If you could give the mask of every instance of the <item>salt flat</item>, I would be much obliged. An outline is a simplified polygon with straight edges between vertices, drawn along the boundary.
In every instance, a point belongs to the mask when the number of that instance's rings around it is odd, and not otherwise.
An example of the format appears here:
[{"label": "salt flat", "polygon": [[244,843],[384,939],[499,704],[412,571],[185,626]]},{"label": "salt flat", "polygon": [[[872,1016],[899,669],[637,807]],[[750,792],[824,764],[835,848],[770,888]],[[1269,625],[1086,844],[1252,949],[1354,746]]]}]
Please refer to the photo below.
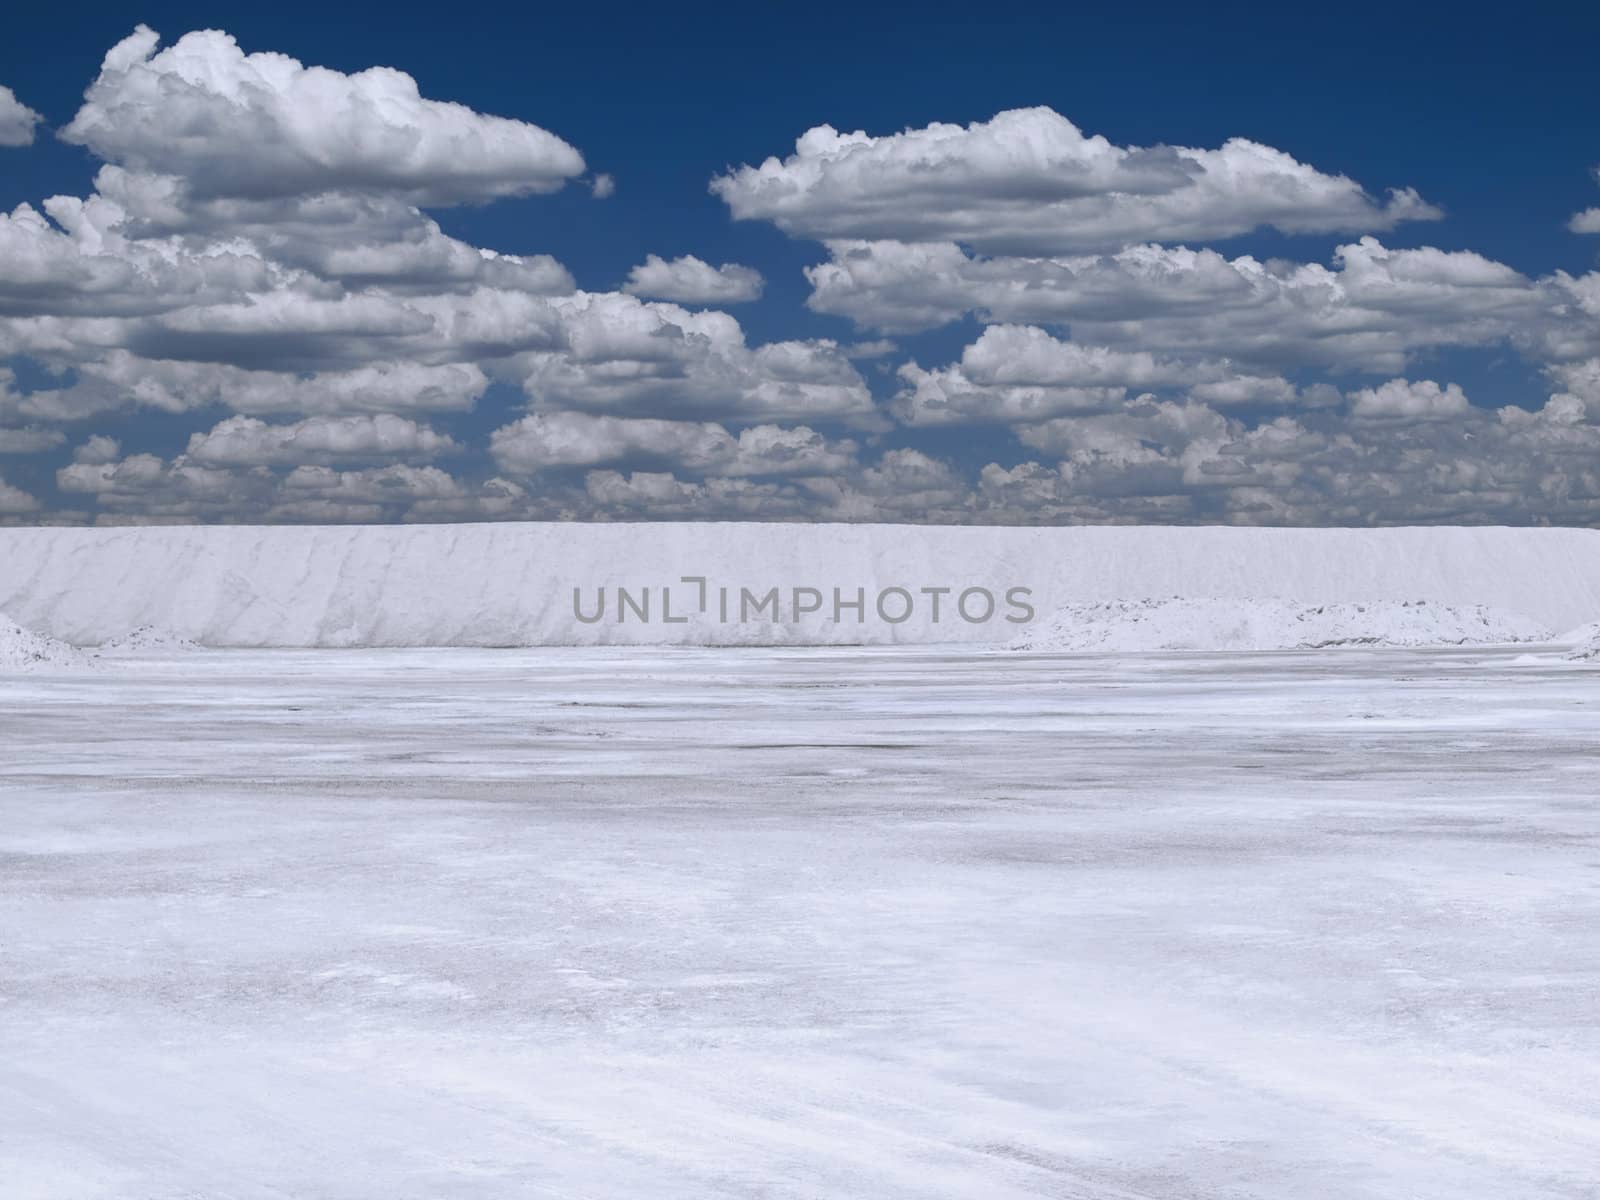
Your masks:
[{"label": "salt flat", "polygon": [[6,1200],[595,1197],[1592,1198],[1600,1170],[1600,672],[1511,650],[1078,657],[926,648],[805,650],[241,651],[158,655],[0,678],[0,1169]]}]

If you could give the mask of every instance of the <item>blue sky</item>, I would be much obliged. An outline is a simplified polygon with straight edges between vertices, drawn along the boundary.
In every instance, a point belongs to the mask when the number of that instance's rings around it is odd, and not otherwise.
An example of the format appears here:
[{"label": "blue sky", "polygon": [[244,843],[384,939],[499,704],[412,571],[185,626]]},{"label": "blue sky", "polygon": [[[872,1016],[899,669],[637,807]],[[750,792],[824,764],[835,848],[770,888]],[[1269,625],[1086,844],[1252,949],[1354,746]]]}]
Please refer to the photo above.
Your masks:
[{"label": "blue sky", "polygon": [[[437,10],[284,5],[227,16],[195,6],[156,5],[140,10],[8,13],[0,82],[41,118],[32,145],[0,149],[0,209],[92,193],[97,168],[142,154],[115,130],[93,146],[60,141],[109,49],[144,22],[170,47],[188,30],[223,27],[245,55],[268,51],[349,75],[380,64],[412,75],[422,96],[546,129],[582,154],[583,171],[551,194],[406,198],[462,245],[557,259],[583,293],[612,293],[649,254],[752,267],[765,281],[760,299],[726,305],[746,344],[834,342],[840,349],[888,340],[894,348],[850,366],[870,404],[776,411],[753,399],[706,406],[669,390],[592,395],[560,361],[533,368],[496,352],[483,389],[441,408],[263,402],[233,398],[239,382],[186,379],[149,404],[135,382],[162,354],[308,379],[308,361],[267,349],[140,351],[89,399],[72,390],[106,350],[89,324],[0,338],[12,398],[0,401],[0,474],[12,521],[740,517],[978,521],[1205,520],[1343,524],[1446,520],[1593,524],[1598,520],[1600,317],[1587,309],[1600,238],[1571,231],[1573,216],[1600,205],[1600,96],[1591,82],[1600,17],[1575,5],[1521,6],[1512,19],[1439,6],[1346,6],[1318,13],[1239,6],[1039,6],[994,14],[959,5],[890,10],[812,4],[801,11],[727,5]],[[1260,330],[1167,328],[1155,308],[1093,312],[1074,300],[1071,319],[985,307],[999,276],[1023,280],[1054,258],[1116,253],[1123,244],[1094,245],[1038,223],[1002,250],[885,224],[896,244],[959,244],[989,275],[939,316],[906,325],[904,303],[936,280],[819,303],[803,268],[828,263],[841,218],[814,196],[800,233],[770,215],[738,220],[707,184],[742,165],[793,154],[796,137],[822,124],[883,139],[939,122],[983,125],[1007,110],[1039,106],[1118,147],[1214,150],[1235,137],[1272,148],[1322,179],[1346,177],[1381,210],[1388,188],[1412,188],[1432,219],[1258,223],[1236,231],[1142,224],[1132,244],[1330,267],[1338,248],[1374,236],[1387,254],[1430,249],[1458,258],[1396,265],[1416,287],[1395,305],[1329,318],[1341,328],[1375,323],[1399,352],[1320,354],[1329,324],[1269,348]],[[907,363],[931,378],[987,337],[977,368],[937,384],[965,399],[916,408]],[[1278,379],[1277,389],[1222,404],[1185,386],[1223,378]],[[1126,380],[1096,368],[1097,399],[1081,395],[1079,347],[1118,354]],[[961,203],[961,189],[1024,186],[1002,173],[909,200],[930,210]],[[186,455],[193,439],[234,418],[268,426],[228,430],[229,450]],[[1523,279],[1484,309],[1483,261]],[[16,258],[0,270],[17,288],[0,319],[30,320]],[[412,423],[396,443],[372,432],[376,414]],[[1055,363],[1018,377],[1024,344]],[[526,427],[492,456],[490,437],[532,414]],[[1157,386],[1129,358],[1142,352],[1162,360]],[[766,428],[736,459],[723,438]],[[599,173],[615,179],[614,194],[597,199],[590,185]],[[337,173],[310,187],[361,190]],[[239,234],[208,226],[214,246]]]}]

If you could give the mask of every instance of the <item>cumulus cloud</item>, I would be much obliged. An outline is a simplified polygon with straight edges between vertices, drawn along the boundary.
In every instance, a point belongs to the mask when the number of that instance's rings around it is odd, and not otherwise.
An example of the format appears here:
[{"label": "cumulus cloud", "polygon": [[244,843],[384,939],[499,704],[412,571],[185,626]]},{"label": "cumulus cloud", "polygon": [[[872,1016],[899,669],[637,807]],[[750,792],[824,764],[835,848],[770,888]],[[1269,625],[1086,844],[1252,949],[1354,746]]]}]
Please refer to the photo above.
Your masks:
[{"label": "cumulus cloud", "polygon": [[90,495],[111,507],[136,507],[150,516],[185,515],[191,512],[228,511],[251,495],[261,495],[272,478],[260,471],[252,479],[230,471],[208,468],[180,461],[170,464],[154,454],[136,454],[126,458],[103,460],[97,455],[79,459],[57,471],[57,486],[64,492]]},{"label": "cumulus cloud", "polygon": [[[184,456],[169,462],[150,455],[121,456],[111,442],[58,473],[61,489],[91,496],[113,520],[444,520],[512,516],[528,519],[781,519],[1007,523],[1045,521],[1389,524],[1443,522],[1600,522],[1600,430],[1580,396],[1559,393],[1539,409],[1461,407],[1451,387],[1401,379],[1376,401],[1355,393],[1343,404],[1252,420],[1230,415],[1190,396],[1132,396],[1104,410],[1014,425],[1024,454],[971,471],[914,446],[887,450],[870,462],[804,428],[753,427],[736,438],[715,424],[550,414],[506,427],[496,441],[503,475],[480,485],[433,467],[396,465],[353,470],[300,465],[286,475],[264,466],[207,466]],[[591,467],[579,481],[542,471]],[[1379,420],[1355,412],[1375,403],[1387,411]],[[785,458],[806,463],[794,471],[774,469]]]},{"label": "cumulus cloud", "polygon": [[398,464],[342,470],[324,465],[300,465],[284,474],[265,466],[221,466],[200,464],[183,455],[170,462],[150,453],[108,458],[98,453],[82,457],[56,473],[60,490],[92,497],[110,521],[229,521],[247,519],[274,522],[357,522],[479,518],[509,515],[527,495],[518,485],[497,478],[477,486],[461,480],[436,467]]},{"label": "cumulus cloud", "polygon": [[748,476],[826,476],[846,471],[855,465],[859,446],[852,440],[831,440],[807,426],[781,427],[770,423],[744,429],[739,434],[732,454],[716,468],[720,474]]},{"label": "cumulus cloud", "polygon": [[747,428],[735,436],[718,423],[602,416],[571,412],[535,414],[498,430],[492,435],[491,452],[504,471],[527,474],[553,467],[592,466],[632,459],[662,462],[697,473],[730,476],[825,474],[846,469],[854,463],[857,447],[853,441],[833,442],[810,428],[763,425]]},{"label": "cumulus cloud", "polygon": [[249,370],[217,364],[148,359],[120,350],[75,367],[76,380],[61,387],[37,389],[25,394],[7,393],[5,372],[0,369],[0,412],[7,406],[20,417],[47,420],[75,420],[124,408],[141,407],[176,413],[217,405],[253,415],[461,410],[468,409],[488,386],[488,377],[474,364],[425,365],[408,362],[378,362],[348,370],[299,374],[265,370]]},{"label": "cumulus cloud", "polygon": [[874,463],[858,465],[851,471],[792,480],[766,480],[712,477],[697,481],[666,471],[591,470],[584,479],[583,511],[606,520],[668,515],[677,519],[954,521],[971,514],[972,495],[957,472],[947,464],[911,448],[887,451]]},{"label": "cumulus cloud", "polygon": [[[1583,210],[1575,214],[1570,218],[1567,226],[1570,232],[1577,234],[1600,234],[1600,207]],[[1600,183],[1600,166],[1595,166],[1591,172],[1597,183]]]},{"label": "cumulus cloud", "polygon": [[750,302],[760,298],[764,285],[762,275],[753,268],[730,263],[715,267],[690,254],[669,261],[651,253],[644,264],[633,267],[623,290],[633,295],[691,305],[711,305]]},{"label": "cumulus cloud", "polygon": [[42,121],[41,115],[25,105],[18,99],[11,88],[0,84],[0,147],[24,147],[32,144],[35,136],[35,126]]},{"label": "cumulus cloud", "polygon": [[268,424],[254,418],[238,416],[227,419],[208,432],[191,435],[186,454],[188,461],[209,465],[232,465],[236,466],[325,463],[350,459],[428,459],[461,449],[451,438],[406,418],[390,414],[362,416],[314,417],[288,424]]},{"label": "cumulus cloud", "polygon": [[299,466],[284,479],[284,490],[329,499],[387,503],[400,496],[408,500],[420,498],[448,498],[459,494],[462,486],[443,470],[429,466],[391,465],[357,470],[337,470],[323,466]]},{"label": "cumulus cloud", "polygon": [[[1027,326],[992,326],[953,365],[929,371],[908,363],[893,411],[911,425],[960,422],[1010,425],[1022,445],[1055,459],[989,463],[964,497],[953,491],[928,503],[945,518],[984,521],[1130,521],[1367,524],[1548,521],[1593,524],[1600,511],[1600,358],[1553,365],[1549,373],[1560,390],[1539,409],[1475,407],[1458,384],[1399,378],[1343,395],[1325,383],[1295,388],[1282,378],[1240,375],[1233,363],[1079,344]],[[857,487],[847,512],[878,511]],[[1258,412],[1248,417],[1227,415],[1229,402]]]},{"label": "cumulus cloud", "polygon": [[1092,462],[1125,470],[1159,462],[1181,467],[1184,455],[1192,450],[1216,451],[1240,428],[1214,409],[1194,400],[1159,400],[1147,394],[1091,417],[1050,420],[1021,429],[1019,439],[1032,449],[1054,454],[1079,465]]},{"label": "cumulus cloud", "polygon": [[117,440],[106,435],[93,435],[74,450],[73,459],[74,463],[102,465],[114,462],[121,457],[121,445]]},{"label": "cumulus cloud", "polygon": [[1553,365],[1547,370],[1551,377],[1563,391],[1574,394],[1596,405],[1600,405],[1600,357]]},{"label": "cumulus cloud", "polygon": [[1250,361],[1399,371],[1417,348],[1453,345],[1484,345],[1515,338],[1538,350],[1595,338],[1600,327],[1582,308],[1591,280],[1557,274],[1538,281],[1473,252],[1389,248],[1371,237],[1337,248],[1332,267],[1148,245],[1131,247],[1112,255],[1048,259],[980,258],[949,244],[855,243],[834,245],[831,261],[809,269],[815,310],[848,317],[864,327],[895,331],[933,328],[974,313],[981,321],[1067,325],[1086,342],[1228,356]]},{"label": "cumulus cloud", "polygon": [[806,495],[783,485],[740,479],[711,478],[703,481],[683,480],[669,472],[661,472],[600,470],[587,473],[581,502],[583,510],[603,519],[727,519],[760,520],[806,519],[809,505]]},{"label": "cumulus cloud", "polygon": [[895,354],[899,348],[896,342],[888,339],[873,339],[846,345],[843,351],[849,359],[879,359]]},{"label": "cumulus cloud", "polygon": [[1358,420],[1381,421],[1438,421],[1462,416],[1470,410],[1470,403],[1461,388],[1453,382],[1443,387],[1431,380],[1411,381],[1396,378],[1378,387],[1359,390],[1352,397],[1352,416]]},{"label": "cumulus cloud", "polygon": [[[66,135],[103,159],[90,195],[40,198],[0,217],[0,454],[40,454],[77,444],[55,485],[89,513],[50,512],[28,492],[0,483],[0,519],[128,522],[711,518],[987,522],[1168,520],[1242,523],[1600,520],[1600,272],[1530,276],[1471,251],[1391,247],[1371,236],[1348,239],[1325,263],[1226,255],[1199,243],[1267,227],[1285,232],[1374,231],[1436,214],[1410,192],[1379,201],[1353,181],[1242,140],[1211,150],[1115,146],[1042,109],[877,138],[814,129],[789,159],[733,171],[714,185],[736,214],[826,241],[827,260],[809,269],[812,311],[854,321],[865,340],[754,340],[722,306],[758,296],[763,280],[750,267],[650,256],[618,291],[586,291],[554,257],[504,254],[448,234],[424,208],[548,192],[571,180],[603,197],[610,177],[587,172],[577,150],[535,126],[420,97],[410,77],[382,69],[347,75],[241,49],[223,33],[192,34],[165,50],[146,29],[112,50]],[[1449,347],[1507,347],[1545,375],[1551,394],[1528,407],[1475,406],[1435,359]],[[164,412],[162,453],[135,453],[81,424],[133,409]],[[957,354],[921,339],[910,362],[888,338],[975,320],[982,327]],[[447,436],[436,414],[515,404],[492,434]]]},{"label": "cumulus cloud", "polygon": [[801,135],[791,156],[733,170],[710,184],[738,219],[766,219],[792,235],[821,239],[879,239],[958,242],[988,253],[1034,254],[1097,252],[1146,241],[1204,241],[1237,236],[1268,225],[1287,233],[1382,231],[1403,221],[1434,219],[1441,214],[1410,189],[1395,190],[1381,204],[1349,177],[1322,173],[1277,149],[1235,137],[1216,149],[1117,146],[1100,136],[1089,136],[1060,114],[1044,107],[1004,111],[988,121],[962,126],[939,123],[882,137],[818,126]]},{"label": "cumulus cloud", "polygon": [[[143,28],[112,50],[66,135],[107,160],[89,197],[55,196],[0,217],[0,359],[29,358],[46,372],[26,390],[0,367],[0,419],[10,423],[70,421],[121,409],[152,408],[175,413],[220,406],[254,418],[395,414],[471,409],[495,381],[523,388],[535,409],[595,409],[622,416],[755,420],[829,418],[882,426],[865,383],[834,342],[802,340],[751,346],[733,317],[614,293],[579,292],[568,270],[548,255],[506,255],[450,237],[419,205],[479,201],[553,189],[584,170],[578,152],[535,126],[420,98],[410,77],[384,68],[346,76],[272,54],[246,54],[222,32],[195,33],[158,52],[156,35]],[[746,267],[653,258],[635,271],[634,289],[676,295],[699,306],[758,295],[761,277]]]},{"label": "cumulus cloud", "polygon": [[507,363],[537,408],[605,411],[620,415],[668,415],[680,418],[802,419],[823,417],[872,424],[877,414],[864,380],[835,343],[825,340],[777,342],[750,348],[736,319],[720,311],[691,311],[674,305],[646,302],[619,293],[579,293],[549,301],[563,336],[559,347],[518,354]]},{"label": "cumulus cloud", "polygon": [[1124,400],[1130,391],[1184,387],[1218,403],[1294,404],[1299,394],[1293,385],[1281,377],[1243,374],[1225,360],[1186,360],[1061,340],[1036,327],[1004,325],[991,327],[963,352],[960,363],[929,371],[909,362],[898,372],[904,385],[892,408],[902,421],[913,425],[984,422],[1036,422],[1067,413],[1087,413],[1108,410]]},{"label": "cumulus cloud", "polygon": [[[296,197],[292,206],[195,200],[176,179],[138,175],[109,165],[96,174],[96,191],[88,200],[58,195],[42,202],[43,214],[26,204],[12,214],[6,233],[8,251],[28,260],[30,281],[114,301],[108,308],[81,307],[65,311],[117,313],[175,306],[152,303],[152,296],[178,285],[189,293],[207,285],[240,293],[270,287],[316,288],[319,281],[353,287],[378,285],[399,292],[464,291],[483,286],[542,295],[573,291],[573,279],[553,257],[498,254],[446,236],[434,220],[409,203],[388,195],[332,193]],[[205,294],[183,297],[189,302],[206,300]]]},{"label": "cumulus cloud", "polygon": [[[1468,408],[1449,419],[1346,420],[1333,412],[1297,417],[1279,416],[1252,426],[1194,404],[1134,399],[1118,412],[1081,420],[1047,423],[1024,430],[1023,441],[1061,457],[1058,463],[991,464],[979,478],[980,510],[994,517],[1031,510],[1035,519],[1213,521],[1272,524],[1526,523],[1531,520],[1587,524],[1600,517],[1600,430],[1574,398],[1557,396],[1537,410]],[[1448,396],[1449,390],[1399,380],[1394,395]]]},{"label": "cumulus cloud", "polygon": [[0,352],[91,364],[123,350],[143,357],[293,371],[351,369],[398,358],[433,365],[558,343],[557,318],[542,299],[571,290],[571,278],[554,260],[495,255],[443,238],[430,221],[406,230],[388,226],[345,231],[341,247],[294,239],[283,228],[257,243],[242,228],[219,240],[135,237],[122,207],[98,194],[87,201],[58,196],[45,204],[48,216],[26,204],[0,219],[0,250],[9,266],[0,280]]},{"label": "cumulus cloud", "polygon": [[844,520],[941,521],[960,522],[970,508],[970,489],[953,465],[916,448],[906,447],[886,451],[878,461],[847,477],[819,481],[813,492],[819,508],[827,519]]},{"label": "cumulus cloud", "polygon": [[677,461],[692,469],[703,469],[725,453],[733,438],[718,424],[643,418],[631,419],[571,412],[534,414],[493,432],[490,452],[504,471],[531,473],[552,467],[597,465],[632,457]]},{"label": "cumulus cloud", "polygon": [[12,515],[36,512],[40,506],[38,501],[30,494],[7,483],[4,478],[0,476],[0,515]]},{"label": "cumulus cloud", "polygon": [[25,455],[43,452],[57,448],[65,443],[67,437],[59,431],[35,427],[17,428],[0,428],[0,455]]},{"label": "cumulus cloud", "polygon": [[230,198],[253,200],[343,192],[390,194],[421,204],[450,204],[553,191],[586,169],[578,151],[557,136],[527,122],[480,114],[462,105],[422,98],[414,79],[400,70],[378,67],[349,75],[273,53],[245,54],[231,36],[215,30],[193,32],[159,52],[159,35],[143,25],[109,51],[77,114],[60,136],[132,171],[176,180],[195,199]]}]

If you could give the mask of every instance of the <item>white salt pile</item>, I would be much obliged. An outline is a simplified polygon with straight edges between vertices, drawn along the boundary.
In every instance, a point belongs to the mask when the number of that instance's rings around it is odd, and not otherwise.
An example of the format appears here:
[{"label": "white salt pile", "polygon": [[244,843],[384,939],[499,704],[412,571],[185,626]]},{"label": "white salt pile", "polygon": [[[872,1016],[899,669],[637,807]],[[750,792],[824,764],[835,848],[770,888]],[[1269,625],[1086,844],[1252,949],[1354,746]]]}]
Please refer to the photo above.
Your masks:
[{"label": "white salt pile", "polygon": [[0,612],[0,671],[14,671],[43,666],[75,666],[84,665],[90,660],[82,651],[62,641],[24,629]]},{"label": "white salt pile", "polygon": [[1565,656],[1569,661],[1600,662],[1600,620],[1586,624],[1568,632],[1558,640],[1569,648]]},{"label": "white salt pile", "polygon": [[1424,647],[1540,641],[1550,634],[1530,618],[1483,606],[1449,606],[1420,601],[1385,601],[1310,605],[1274,599],[1173,599],[1152,599],[1069,604],[1010,643],[1012,649],[1048,651],[1268,651],[1350,646]]},{"label": "white salt pile", "polygon": [[[84,647],[100,645],[150,623],[216,647],[257,648],[647,644],[1003,644],[1024,628],[1006,622],[1010,590],[1024,586],[1041,617],[1065,601],[1123,597],[1275,597],[1304,606],[1420,596],[1440,605],[1485,605],[1529,616],[1554,632],[1600,617],[1600,529],[1485,528],[1329,529],[1134,526],[982,527],[727,522],[497,523],[404,526],[193,526],[0,529],[0,610],[33,629]],[[785,617],[740,620],[742,588],[759,598],[776,586]],[[996,598],[992,620],[971,622],[953,610],[962,592],[976,587]],[[903,622],[880,616],[875,601],[889,588],[909,589],[916,605]],[[792,620],[798,588],[816,589],[831,602],[806,621]],[[621,587],[638,600],[650,589],[650,620],[619,620]],[[845,599],[864,592],[863,611],[832,613],[834,589]],[[603,621],[591,623],[576,611],[594,612],[601,587],[610,599]],[[727,587],[734,619],[723,620],[716,597]],[[676,620],[693,591],[696,611],[686,624]],[[675,619],[661,619],[669,585]],[[951,588],[937,610],[930,596]]]}]

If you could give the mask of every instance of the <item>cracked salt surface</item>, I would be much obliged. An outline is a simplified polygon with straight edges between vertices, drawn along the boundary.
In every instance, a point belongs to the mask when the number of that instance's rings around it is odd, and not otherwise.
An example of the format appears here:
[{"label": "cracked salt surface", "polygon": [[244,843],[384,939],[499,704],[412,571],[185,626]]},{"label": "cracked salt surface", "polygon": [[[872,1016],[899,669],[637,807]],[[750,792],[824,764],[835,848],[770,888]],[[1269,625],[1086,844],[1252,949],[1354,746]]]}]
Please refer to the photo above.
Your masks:
[{"label": "cracked salt surface", "polygon": [[1594,667],[1513,648],[1095,656],[921,649],[166,652],[160,647],[86,671],[42,664],[0,682],[0,1177],[7,1200],[523,1197],[1190,1197],[1333,1198],[1592,1197],[1600,1154],[1600,692]]}]

